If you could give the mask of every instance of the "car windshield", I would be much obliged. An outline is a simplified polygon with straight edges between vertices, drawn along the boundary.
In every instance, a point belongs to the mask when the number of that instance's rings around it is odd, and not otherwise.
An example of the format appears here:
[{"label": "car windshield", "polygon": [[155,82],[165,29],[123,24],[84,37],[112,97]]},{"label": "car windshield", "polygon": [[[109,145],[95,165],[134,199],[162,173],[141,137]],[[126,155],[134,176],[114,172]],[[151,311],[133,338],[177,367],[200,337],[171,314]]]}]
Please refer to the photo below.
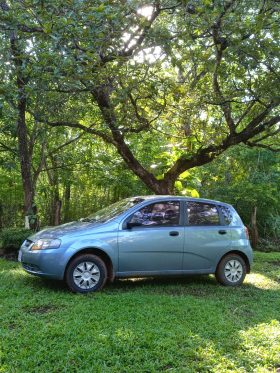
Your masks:
[{"label": "car windshield", "polygon": [[142,198],[128,198],[123,200],[122,200],[115,203],[102,209],[91,215],[85,218],[80,219],[80,221],[89,222],[105,222],[114,218],[130,208],[143,201],[145,200]]}]

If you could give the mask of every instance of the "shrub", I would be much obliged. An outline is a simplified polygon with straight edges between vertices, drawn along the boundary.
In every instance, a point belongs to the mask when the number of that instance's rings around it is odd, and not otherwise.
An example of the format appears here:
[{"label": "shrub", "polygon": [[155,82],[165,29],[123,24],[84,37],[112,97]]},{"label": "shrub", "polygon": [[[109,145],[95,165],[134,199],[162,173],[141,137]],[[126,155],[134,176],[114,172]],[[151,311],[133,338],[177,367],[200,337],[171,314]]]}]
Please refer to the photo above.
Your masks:
[{"label": "shrub", "polygon": [[270,215],[267,220],[266,224],[266,228],[269,234],[273,236],[273,238],[278,239],[280,242],[280,215],[278,214],[270,214]]},{"label": "shrub", "polygon": [[13,251],[18,250],[24,240],[34,232],[30,230],[23,228],[7,228],[0,231],[0,249],[4,249],[6,251]]},{"label": "shrub", "polygon": [[274,251],[275,252],[280,251],[280,239],[266,238],[260,238],[258,243],[257,250],[260,251],[266,252],[270,252]]}]

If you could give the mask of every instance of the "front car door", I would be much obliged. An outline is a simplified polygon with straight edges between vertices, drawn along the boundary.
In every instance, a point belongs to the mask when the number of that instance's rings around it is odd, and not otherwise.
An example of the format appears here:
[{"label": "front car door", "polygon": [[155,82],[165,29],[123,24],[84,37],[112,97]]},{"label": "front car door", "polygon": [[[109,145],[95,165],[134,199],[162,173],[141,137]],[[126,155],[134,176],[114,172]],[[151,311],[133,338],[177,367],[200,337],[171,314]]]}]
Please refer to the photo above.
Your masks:
[{"label": "front car door", "polygon": [[[136,212],[131,215],[121,224],[118,237],[119,257],[119,269],[117,275],[120,276],[130,273],[141,274],[153,274],[175,273],[182,270],[183,251],[184,241],[184,228],[182,223],[181,204],[180,200],[164,200],[159,202],[148,203],[143,207],[139,208]],[[137,225],[131,228],[127,228],[127,222]]]},{"label": "front car door", "polygon": [[216,265],[217,258],[219,258],[231,244],[231,233],[227,226],[224,225],[222,220],[221,214],[217,205],[209,202],[187,201],[186,218],[187,224],[185,228],[185,239],[183,265],[183,270],[191,271],[212,272]]}]

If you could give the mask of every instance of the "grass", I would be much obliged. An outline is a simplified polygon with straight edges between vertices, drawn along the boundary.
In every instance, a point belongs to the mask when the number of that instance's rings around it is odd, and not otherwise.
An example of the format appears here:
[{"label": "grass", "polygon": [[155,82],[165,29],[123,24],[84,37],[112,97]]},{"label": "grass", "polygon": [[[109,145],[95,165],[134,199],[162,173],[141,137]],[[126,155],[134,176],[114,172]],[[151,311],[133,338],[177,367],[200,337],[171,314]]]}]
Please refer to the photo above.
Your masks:
[{"label": "grass", "polygon": [[245,284],[238,288],[226,288],[218,285],[212,276],[190,277],[179,279],[166,279],[122,280],[110,285],[102,292],[85,296],[71,294],[62,283],[40,279],[26,274],[17,263],[0,260],[0,372],[185,372],[275,372],[280,363],[280,253],[256,253],[252,273],[247,276]]}]

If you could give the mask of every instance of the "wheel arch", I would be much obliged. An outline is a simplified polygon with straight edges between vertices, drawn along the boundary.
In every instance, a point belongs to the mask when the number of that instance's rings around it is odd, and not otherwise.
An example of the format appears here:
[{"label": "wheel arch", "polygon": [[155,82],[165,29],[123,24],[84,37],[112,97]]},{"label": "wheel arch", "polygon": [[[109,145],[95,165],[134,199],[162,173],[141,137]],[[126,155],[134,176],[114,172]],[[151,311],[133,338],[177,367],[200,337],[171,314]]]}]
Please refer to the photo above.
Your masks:
[{"label": "wheel arch", "polygon": [[251,269],[249,260],[247,256],[244,252],[237,250],[231,250],[223,255],[218,262],[216,266],[216,271],[222,259],[228,255],[232,254],[236,254],[240,256],[244,261],[246,265],[247,273],[250,273]]},{"label": "wheel arch", "polygon": [[96,247],[88,247],[81,249],[74,254],[74,255],[70,257],[65,268],[64,273],[64,279],[69,266],[72,260],[78,257],[83,254],[93,254],[97,256],[103,260],[107,268],[108,274],[107,280],[110,282],[113,282],[115,275],[112,261],[109,255],[104,251]]}]

